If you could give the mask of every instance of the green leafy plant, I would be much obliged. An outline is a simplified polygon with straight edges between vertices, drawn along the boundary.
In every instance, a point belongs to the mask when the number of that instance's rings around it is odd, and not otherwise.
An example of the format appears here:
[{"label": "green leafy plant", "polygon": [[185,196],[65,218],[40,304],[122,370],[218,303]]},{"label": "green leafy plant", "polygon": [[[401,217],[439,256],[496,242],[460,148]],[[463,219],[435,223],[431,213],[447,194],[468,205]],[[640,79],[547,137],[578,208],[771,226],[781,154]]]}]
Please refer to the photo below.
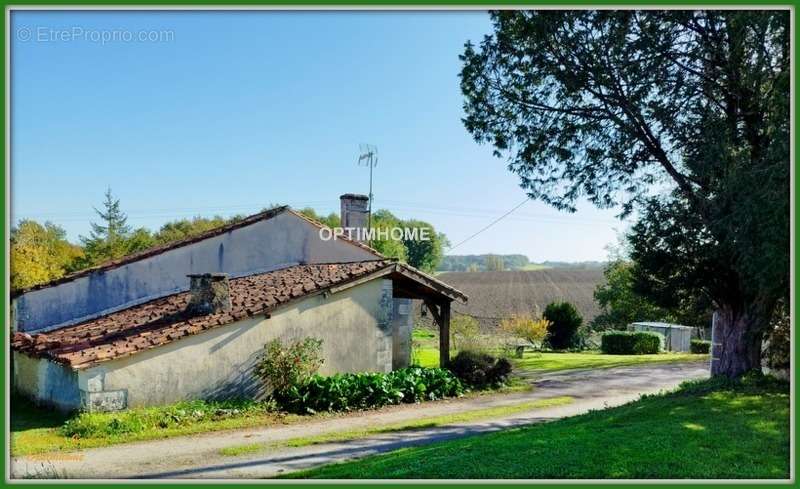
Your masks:
[{"label": "green leafy plant", "polygon": [[690,352],[698,354],[707,354],[710,352],[711,342],[706,340],[692,339],[690,345]]},{"label": "green leafy plant", "polygon": [[461,395],[464,391],[463,384],[447,369],[415,367],[409,367],[388,373],[349,373],[330,376],[313,375],[301,384],[292,386],[276,394],[275,398],[279,406],[286,411],[305,414],[327,411],[334,412],[374,408],[390,405],[440,399]]},{"label": "green leafy plant", "polygon": [[568,302],[555,302],[550,304],[544,309],[543,318],[549,322],[548,331],[548,340],[552,349],[561,350],[575,348],[580,346],[580,336],[578,333],[583,321],[582,317],[575,307],[575,306]]},{"label": "green leafy plant", "polygon": [[485,353],[468,350],[461,350],[448,364],[448,369],[454,373],[462,382],[473,388],[481,388],[498,386],[505,383],[512,370],[511,362],[504,358],[499,359]]},{"label": "green leafy plant", "polygon": [[317,372],[324,362],[322,355],[322,339],[308,337],[303,339],[292,341],[286,346],[278,339],[274,339],[265,345],[265,351],[259,359],[255,369],[256,374],[268,388],[274,392],[281,392],[293,386],[300,385]]},{"label": "green leafy plant", "polygon": [[625,355],[648,354],[654,354],[659,352],[663,339],[658,333],[648,332],[610,331],[603,334],[601,340],[601,352],[608,354],[620,354]]}]

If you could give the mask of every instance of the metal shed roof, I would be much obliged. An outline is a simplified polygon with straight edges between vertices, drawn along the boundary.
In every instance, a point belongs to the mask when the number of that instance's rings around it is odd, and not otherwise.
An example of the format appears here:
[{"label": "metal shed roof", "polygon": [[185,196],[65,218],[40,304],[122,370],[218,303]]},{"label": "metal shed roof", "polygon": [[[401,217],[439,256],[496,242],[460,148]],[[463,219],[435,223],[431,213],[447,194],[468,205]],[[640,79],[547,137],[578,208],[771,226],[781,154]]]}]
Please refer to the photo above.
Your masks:
[{"label": "metal shed roof", "polygon": [[643,326],[663,328],[670,329],[694,329],[694,327],[676,324],[661,322],[635,322],[630,325],[639,325]]}]

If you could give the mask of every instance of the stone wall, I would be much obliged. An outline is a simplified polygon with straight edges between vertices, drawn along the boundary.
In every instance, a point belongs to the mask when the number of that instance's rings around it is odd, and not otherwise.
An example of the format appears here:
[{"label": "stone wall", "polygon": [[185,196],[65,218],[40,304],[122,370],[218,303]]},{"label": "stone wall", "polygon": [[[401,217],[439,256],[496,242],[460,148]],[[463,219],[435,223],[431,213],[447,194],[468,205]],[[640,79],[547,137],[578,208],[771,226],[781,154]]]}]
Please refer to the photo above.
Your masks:
[{"label": "stone wall", "polygon": [[62,411],[70,411],[78,409],[81,405],[81,398],[78,386],[78,374],[70,368],[44,359],[32,358],[20,353],[14,352],[12,356],[12,370],[13,374],[12,383],[19,392],[34,400],[39,404],[52,407]]},{"label": "stone wall", "polygon": [[311,336],[322,338],[325,363],[320,372],[327,375],[339,372],[390,371],[392,367],[392,282],[386,279],[377,279],[328,296],[318,295],[277,310],[268,320],[262,316],[227,325],[122,359],[110,361],[80,372],[79,382],[83,399],[93,407],[115,406],[124,400],[128,407],[168,404],[187,399],[208,399],[238,397],[262,397],[266,394],[253,374],[253,368],[266,343],[275,337],[290,340]]}]

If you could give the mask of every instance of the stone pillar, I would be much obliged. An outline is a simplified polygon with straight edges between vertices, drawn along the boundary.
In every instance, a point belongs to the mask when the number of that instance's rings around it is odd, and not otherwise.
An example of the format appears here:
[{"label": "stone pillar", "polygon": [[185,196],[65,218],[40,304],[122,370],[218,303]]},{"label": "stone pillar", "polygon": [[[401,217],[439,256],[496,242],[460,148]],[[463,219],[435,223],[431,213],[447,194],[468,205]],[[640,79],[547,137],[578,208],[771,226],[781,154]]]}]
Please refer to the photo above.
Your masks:
[{"label": "stone pillar", "polygon": [[382,285],[377,322],[378,327],[375,332],[376,350],[376,370],[382,372],[390,372],[392,369],[392,329],[393,307],[393,282],[389,279],[382,279]]},{"label": "stone pillar", "polygon": [[411,360],[412,339],[413,321],[413,307],[411,299],[403,298],[393,298],[392,340],[393,344],[392,359],[392,368],[396,370],[400,368],[409,367]]}]

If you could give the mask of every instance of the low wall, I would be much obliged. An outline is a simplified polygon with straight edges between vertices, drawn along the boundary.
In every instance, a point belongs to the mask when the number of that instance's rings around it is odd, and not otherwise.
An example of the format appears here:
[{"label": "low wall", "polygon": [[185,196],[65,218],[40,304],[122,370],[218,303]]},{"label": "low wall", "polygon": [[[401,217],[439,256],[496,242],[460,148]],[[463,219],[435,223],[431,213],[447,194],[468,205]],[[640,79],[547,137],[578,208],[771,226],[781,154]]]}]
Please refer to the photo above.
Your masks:
[{"label": "low wall", "polygon": [[62,411],[70,411],[79,409],[81,405],[80,393],[78,387],[78,373],[70,368],[44,359],[32,358],[20,353],[14,352],[12,357],[13,365],[13,377],[12,382],[16,389],[39,404],[53,407]]}]

